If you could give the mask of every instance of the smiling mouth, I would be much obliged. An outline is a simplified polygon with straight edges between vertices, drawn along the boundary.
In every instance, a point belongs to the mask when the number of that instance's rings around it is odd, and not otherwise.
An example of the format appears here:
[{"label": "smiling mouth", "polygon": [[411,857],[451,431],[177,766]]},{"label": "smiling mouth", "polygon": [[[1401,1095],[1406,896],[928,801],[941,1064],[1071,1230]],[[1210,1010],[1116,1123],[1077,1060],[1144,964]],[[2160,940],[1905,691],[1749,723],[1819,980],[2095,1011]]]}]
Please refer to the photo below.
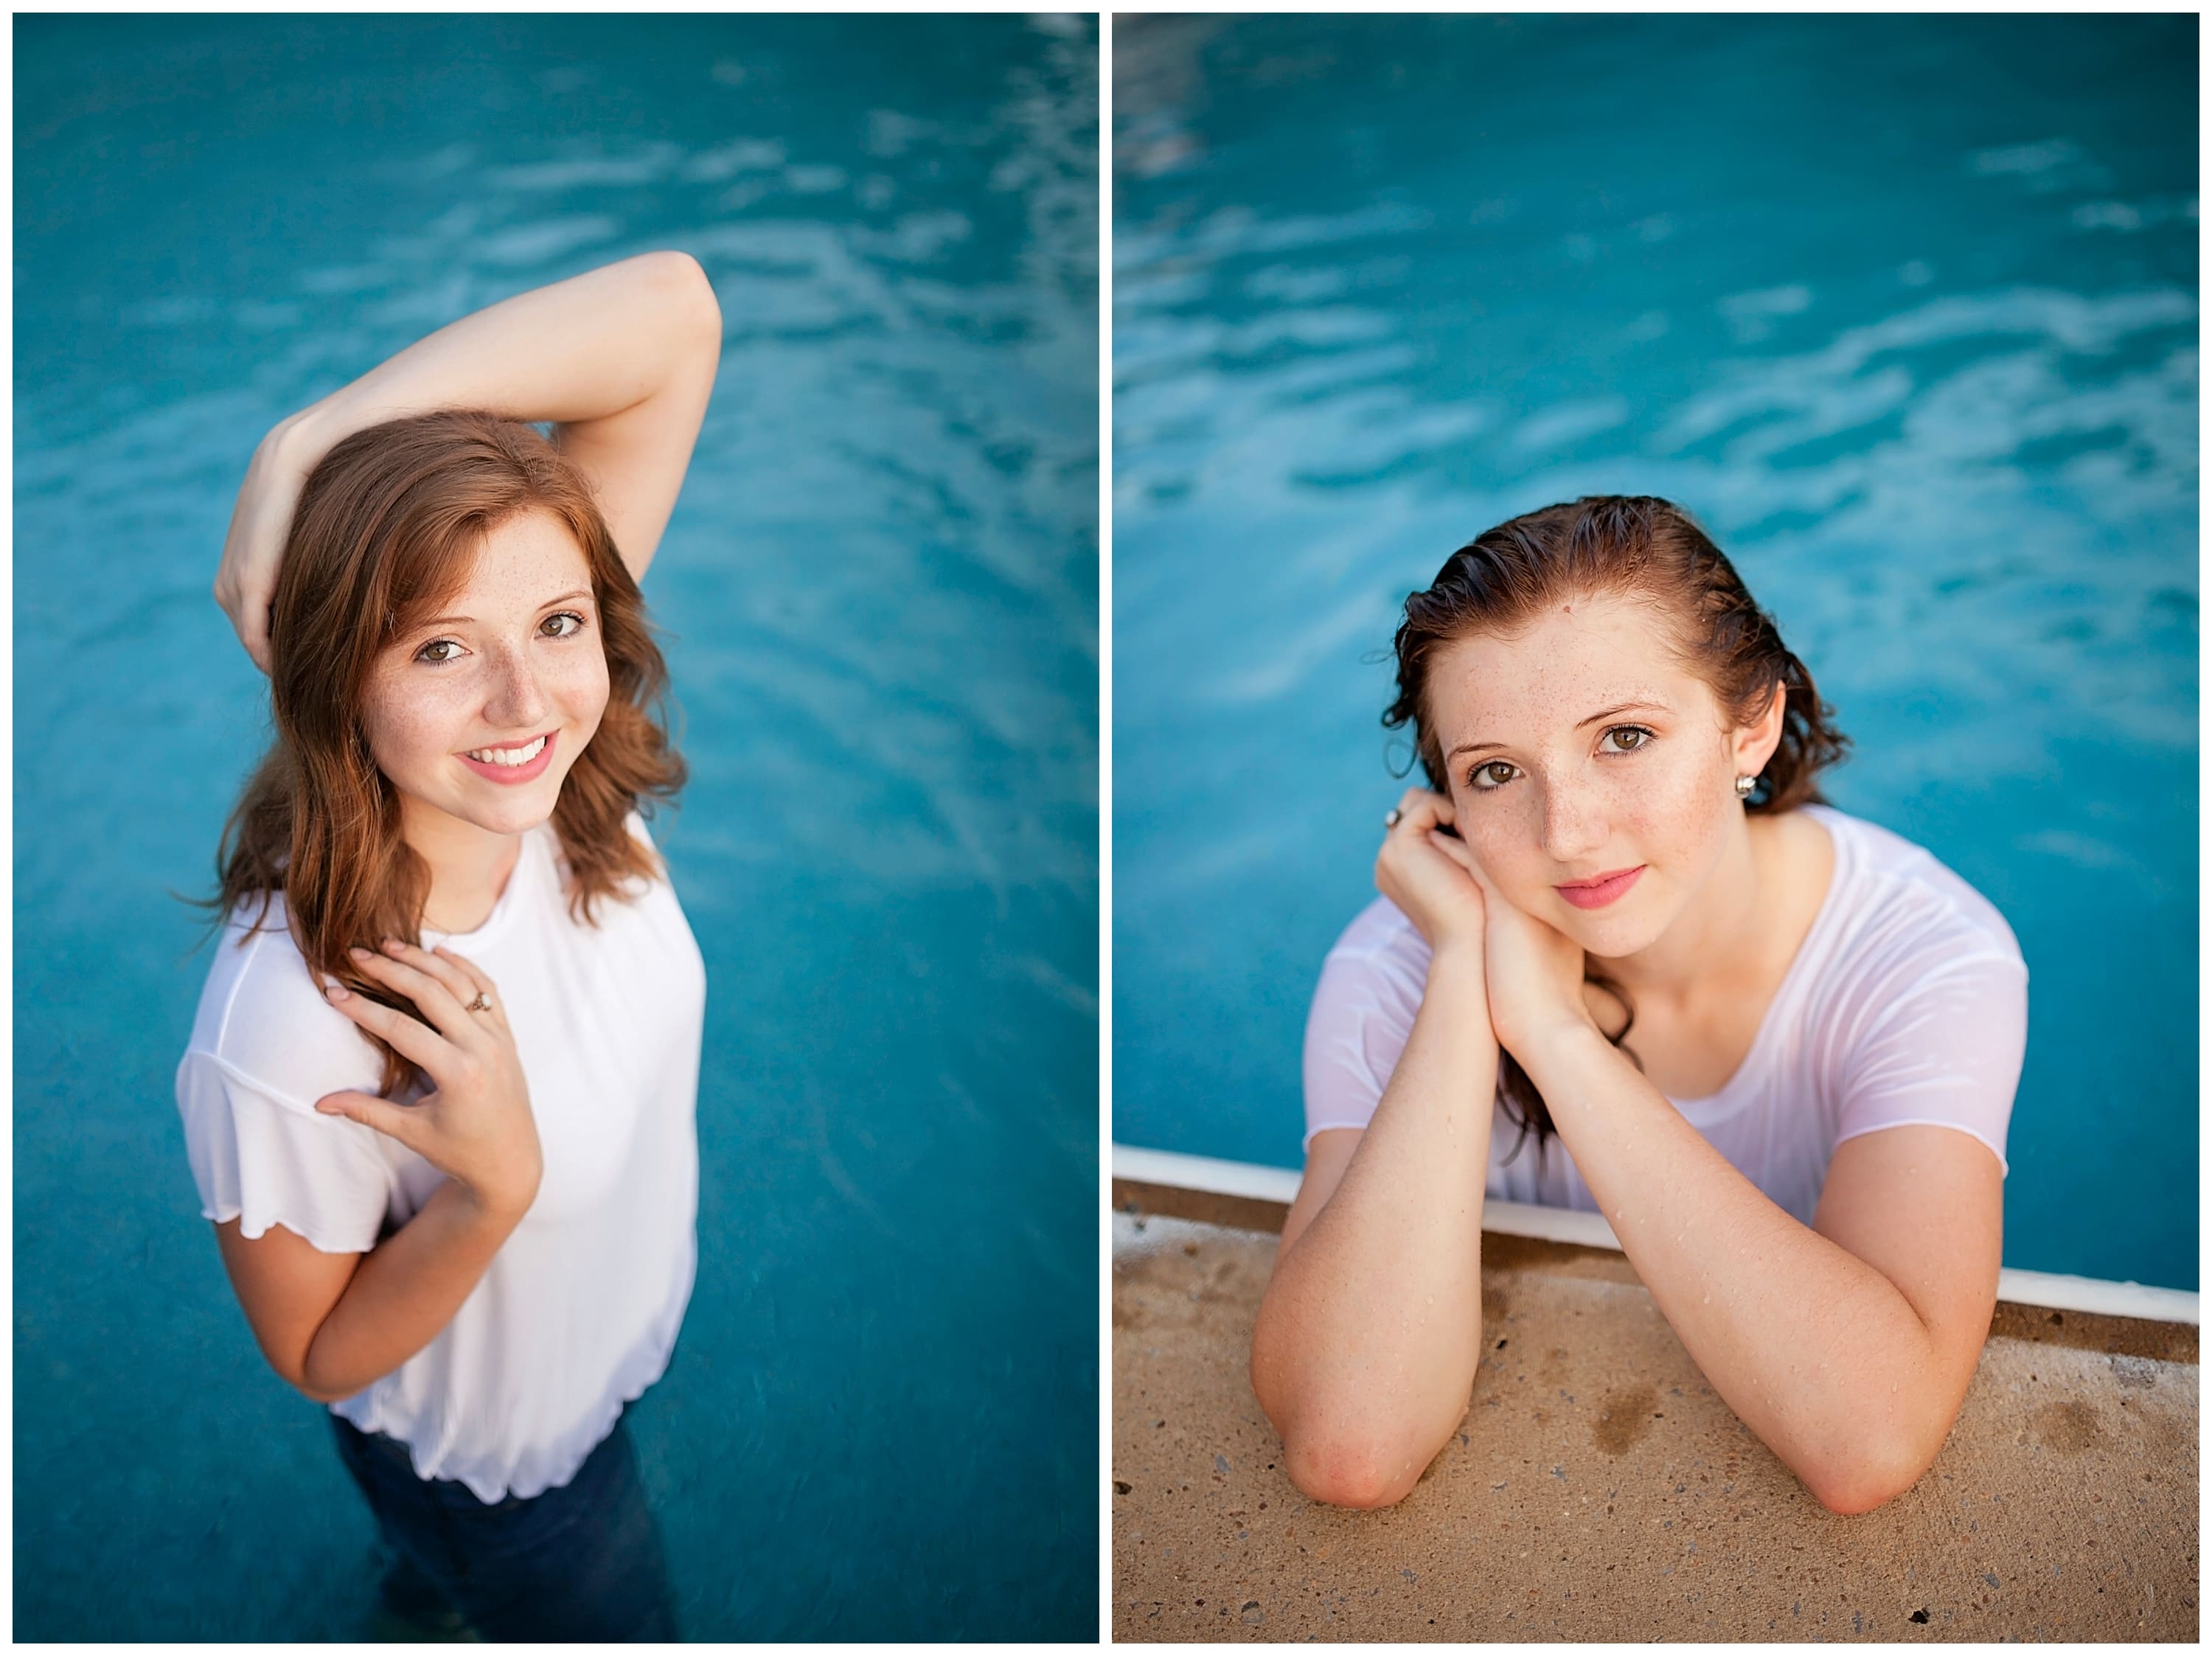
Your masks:
[{"label": "smiling mouth", "polygon": [[1607,906],[1625,895],[1648,865],[1638,866],[1594,877],[1589,880],[1558,885],[1554,888],[1565,900],[1578,908],[1593,909]]},{"label": "smiling mouth", "polygon": [[537,758],[550,738],[550,732],[520,744],[504,747],[490,747],[467,751],[463,756],[478,762],[511,767],[520,767]]}]

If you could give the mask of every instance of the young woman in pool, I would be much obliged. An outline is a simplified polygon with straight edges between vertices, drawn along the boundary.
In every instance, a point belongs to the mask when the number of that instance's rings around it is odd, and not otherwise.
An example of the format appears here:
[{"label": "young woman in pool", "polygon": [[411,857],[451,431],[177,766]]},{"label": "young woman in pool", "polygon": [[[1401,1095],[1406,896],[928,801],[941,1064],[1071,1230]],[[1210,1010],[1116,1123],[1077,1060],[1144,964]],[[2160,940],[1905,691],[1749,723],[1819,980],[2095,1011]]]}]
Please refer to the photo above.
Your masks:
[{"label": "young woman in pool", "polygon": [[216,591],[270,683],[276,738],[232,819],[219,862],[224,929],[177,1084],[193,1172],[239,1301],[271,1367],[330,1410],[340,1451],[396,1557],[386,1602],[411,1621],[465,1622],[489,1639],[673,1639],[665,1568],[620,1416],[668,1362],[693,1280],[697,1160],[694,1114],[705,986],[701,955],[642,824],[641,807],[679,786],[684,769],[653,712],[665,680],[637,588],[675,504],[720,361],[720,314],[704,274],[687,255],[657,252],[516,297],[453,324],[276,427],[258,448],[236,509]]},{"label": "young woman in pool", "polygon": [[2026,968],[1997,911],[1921,849],[1820,804],[1814,779],[1843,745],[1808,676],[1717,549],[1684,513],[1656,498],[1597,497],[1518,517],[1455,553],[1428,591],[1410,597],[1396,640],[1400,695],[1385,723],[1410,725],[1432,791],[1410,790],[1389,814],[1371,904],[1328,957],[1305,1046],[1308,1162],[1255,1328],[1251,1375],[1298,1488],[1319,1501],[1369,1507],[1401,1500],[1462,1420],[1481,1350],[1480,1244],[1485,1196],[1601,1211],[1686,1350],[1723,1398],[1827,1507],[1863,1513],[1911,1486],[1936,1455],[1960,1404],[1990,1325],[2000,1261],[2003,1137],[2025,1047]]}]

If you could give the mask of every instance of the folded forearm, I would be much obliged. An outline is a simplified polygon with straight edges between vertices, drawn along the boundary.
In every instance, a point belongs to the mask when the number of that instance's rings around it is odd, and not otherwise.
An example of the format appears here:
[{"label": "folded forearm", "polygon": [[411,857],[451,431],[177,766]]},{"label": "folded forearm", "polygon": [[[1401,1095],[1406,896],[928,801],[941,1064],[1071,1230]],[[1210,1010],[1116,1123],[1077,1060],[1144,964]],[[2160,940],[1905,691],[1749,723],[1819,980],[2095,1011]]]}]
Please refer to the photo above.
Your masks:
[{"label": "folded forearm", "polygon": [[1550,1107],[1565,1145],[1637,1271],[1691,1356],[1729,1406],[1798,1476],[1818,1491],[1852,1479],[1863,1465],[1893,1467],[1939,1442],[1951,1416],[1938,1392],[1929,1333],[1899,1289],[1870,1265],[1784,1211],[1726,1161],[1623,1056],[1594,1033],[1556,1046],[1528,1066]]},{"label": "folded forearm", "polygon": [[521,294],[460,318],[404,349],[279,427],[287,447],[308,467],[342,437],[386,420],[447,407],[478,409],[521,420],[577,424],[616,415],[643,401],[682,372],[702,335],[720,327],[711,288],[694,260],[680,253],[657,252],[627,260]]},{"label": "folded forearm", "polygon": [[473,1289],[521,1216],[489,1211],[460,1184],[450,1180],[437,1188],[412,1219],[363,1257],[340,1299],[318,1328],[302,1362],[303,1390],[327,1402],[353,1395],[411,1359],[443,1330]]},{"label": "folded forearm", "polygon": [[1480,1239],[1498,1061],[1476,975],[1462,984],[1448,963],[1438,964],[1396,1071],[1335,1192],[1279,1260],[1255,1327],[1253,1371],[1262,1404],[1284,1434],[1290,1453],[1358,1463],[1388,1485],[1412,1483],[1463,1413],[1480,1347]]}]

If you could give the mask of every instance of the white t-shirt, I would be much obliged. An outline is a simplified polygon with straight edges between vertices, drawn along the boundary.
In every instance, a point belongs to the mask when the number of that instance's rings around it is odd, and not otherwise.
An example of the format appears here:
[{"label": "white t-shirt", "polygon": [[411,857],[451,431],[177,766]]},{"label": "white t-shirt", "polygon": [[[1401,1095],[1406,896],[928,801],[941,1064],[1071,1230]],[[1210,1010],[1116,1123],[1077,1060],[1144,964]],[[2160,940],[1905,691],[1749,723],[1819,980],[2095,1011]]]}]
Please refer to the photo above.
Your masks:
[{"label": "white t-shirt", "polygon": [[[600,900],[594,926],[570,919],[558,840],[549,823],[532,831],[493,913],[474,932],[423,936],[466,956],[491,977],[518,1044],[544,1156],[539,1194],[447,1325],[417,1356],[332,1410],[357,1426],[408,1443],[418,1476],[459,1480],[487,1503],[564,1484],[668,1362],[694,1279],[697,1180],[696,1104],[705,992],[704,962],[670,884],[657,879],[631,900]],[[325,1000],[287,930],[281,897],[258,932],[234,914],[219,942],[177,1080],[179,1108],[204,1216],[219,1222],[239,1217],[249,1239],[279,1223],[325,1253],[365,1253],[416,1213],[445,1176],[416,1154],[359,1123],[313,1112],[315,1100],[337,1090],[380,1091],[380,1058],[350,1020]],[[651,843],[635,815],[629,829]]]},{"label": "white t-shirt", "polygon": [[[2025,1052],[2027,971],[2010,929],[1994,907],[1923,850],[1883,828],[1825,806],[1805,807],[1831,834],[1836,856],[1830,889],[1736,1073],[1713,1095],[1669,1101],[1717,1150],[1780,1207],[1809,1226],[1836,1144],[1893,1125],[1930,1124],[1956,1128],[1982,1141],[2004,1163],[2007,1125]],[[1396,906],[1379,898],[1354,919],[1328,956],[1310,1013],[1304,1052],[1307,1132],[1367,1126],[1405,1046],[1424,994],[1430,949]],[[1534,1136],[1514,1155],[1521,1133],[1500,1101],[1495,1104],[1486,1193],[1502,1199],[1595,1211],[1598,1204],[1558,1137],[1546,1144],[1540,1174]]]}]

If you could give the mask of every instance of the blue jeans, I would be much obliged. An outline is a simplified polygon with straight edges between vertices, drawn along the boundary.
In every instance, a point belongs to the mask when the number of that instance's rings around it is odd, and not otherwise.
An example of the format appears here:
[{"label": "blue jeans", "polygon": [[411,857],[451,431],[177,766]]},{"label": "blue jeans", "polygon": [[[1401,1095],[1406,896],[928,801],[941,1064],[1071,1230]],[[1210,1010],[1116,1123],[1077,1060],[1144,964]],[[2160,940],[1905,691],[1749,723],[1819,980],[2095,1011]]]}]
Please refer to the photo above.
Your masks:
[{"label": "blue jeans", "polygon": [[368,1501],[386,1544],[398,1560],[385,1587],[388,1605],[419,1621],[450,1609],[486,1641],[672,1641],[678,1639],[659,1532],[644,1501],[630,1441],[620,1420],[569,1483],[532,1497],[483,1503],[461,1482],[417,1477],[405,1446],[382,1434],[366,1434],[333,1413],[331,1417],[341,1458]]}]

